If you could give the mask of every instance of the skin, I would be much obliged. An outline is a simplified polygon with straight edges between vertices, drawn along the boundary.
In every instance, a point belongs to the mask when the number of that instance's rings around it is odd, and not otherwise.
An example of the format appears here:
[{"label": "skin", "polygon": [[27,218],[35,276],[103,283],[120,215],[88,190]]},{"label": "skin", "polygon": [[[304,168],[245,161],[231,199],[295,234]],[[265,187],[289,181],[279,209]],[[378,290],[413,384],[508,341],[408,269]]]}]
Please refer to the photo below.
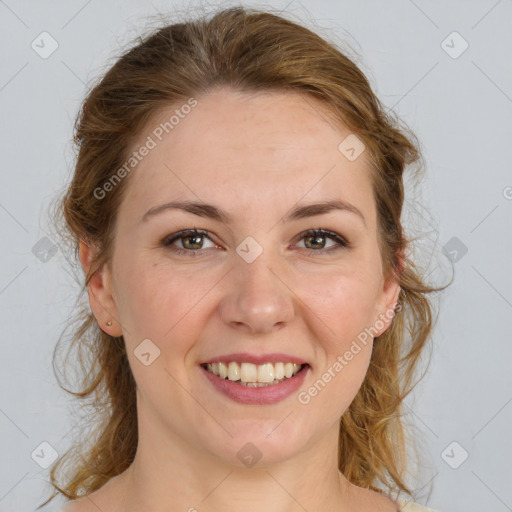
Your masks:
[{"label": "skin", "polygon": [[[348,349],[357,335],[395,307],[400,284],[384,276],[377,238],[377,215],[365,153],[351,162],[337,148],[350,131],[330,118],[324,106],[314,99],[287,92],[248,94],[221,87],[197,99],[199,104],[133,169],[119,213],[112,260],[95,275],[89,286],[89,304],[101,328],[113,336],[123,335],[137,387],[139,445],[134,464],[99,490],[72,503],[66,510],[116,512],[189,510],[210,511],[232,510],[234,505],[248,512],[348,511],[396,511],[396,505],[385,496],[351,485],[337,469],[337,445],[340,418],[358,391],[367,370],[372,350],[372,339],[306,406],[298,401],[297,392],[275,405],[238,404],[216,391],[200,372],[199,364],[215,356],[236,352],[264,353],[281,352],[302,357],[312,366],[300,391],[308,389]],[[179,198],[207,202],[227,211],[234,219],[228,224],[171,209],[144,222],[139,220],[149,208]],[[290,207],[340,198],[359,208],[365,220],[348,211],[337,211],[285,223],[280,221]],[[171,248],[200,248],[198,256],[177,255],[161,243],[168,236],[194,227],[208,231],[208,237],[177,239]],[[316,227],[334,231],[352,244],[329,253],[336,240],[320,237],[316,246],[300,233]],[[133,352],[148,337],[160,350],[160,356],[149,366],[142,365]],[[237,246],[249,235],[263,248],[263,253],[249,264],[236,253]],[[253,468],[244,467],[236,453],[250,441],[263,455]],[[156,126],[170,117],[175,106],[155,115],[133,147],[137,149]],[[94,248],[81,244],[80,259],[87,273]],[[379,335],[389,327],[392,318],[385,318]]]}]

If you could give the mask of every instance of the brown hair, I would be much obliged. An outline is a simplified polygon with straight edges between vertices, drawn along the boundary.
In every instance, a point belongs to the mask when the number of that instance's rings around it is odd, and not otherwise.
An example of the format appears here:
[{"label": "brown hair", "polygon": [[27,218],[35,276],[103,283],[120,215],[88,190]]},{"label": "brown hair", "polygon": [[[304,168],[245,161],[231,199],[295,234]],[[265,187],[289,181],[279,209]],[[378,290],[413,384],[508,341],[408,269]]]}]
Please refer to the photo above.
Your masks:
[{"label": "brown hair", "polygon": [[[403,398],[413,389],[415,370],[433,327],[433,304],[427,294],[444,289],[428,286],[407,254],[400,265],[399,255],[411,244],[402,231],[401,215],[404,198],[403,172],[408,165],[422,162],[415,136],[399,126],[399,121],[382,107],[361,70],[333,44],[301,25],[269,12],[237,7],[192,20],[158,28],[121,56],[89,93],[83,103],[75,126],[76,164],[72,180],[53,217],[62,221],[62,235],[70,244],[77,258],[80,239],[99,248],[81,291],[83,295],[92,275],[110,260],[117,213],[128,178],[122,180],[100,201],[93,192],[103,186],[126,161],[134,138],[160,109],[198,97],[219,84],[241,91],[294,91],[319,100],[365,144],[370,157],[371,177],[378,213],[381,255],[386,274],[392,272],[400,282],[399,308],[390,327],[375,342],[370,364],[362,386],[342,418],[339,436],[339,468],[351,483],[379,491],[381,486],[412,494],[405,481],[407,440],[403,422]],[[55,491],[45,504],[60,492],[70,499],[91,493],[128,468],[135,456],[138,438],[134,379],[129,366],[123,337],[114,338],[101,331],[85,301],[71,324],[72,337],[67,356],[74,347],[82,373],[78,391],[66,390],[91,408],[86,422],[92,429],[88,443],[80,442],[56,461],[51,469],[50,478]],[[67,474],[59,483],[57,475],[65,469]]]}]

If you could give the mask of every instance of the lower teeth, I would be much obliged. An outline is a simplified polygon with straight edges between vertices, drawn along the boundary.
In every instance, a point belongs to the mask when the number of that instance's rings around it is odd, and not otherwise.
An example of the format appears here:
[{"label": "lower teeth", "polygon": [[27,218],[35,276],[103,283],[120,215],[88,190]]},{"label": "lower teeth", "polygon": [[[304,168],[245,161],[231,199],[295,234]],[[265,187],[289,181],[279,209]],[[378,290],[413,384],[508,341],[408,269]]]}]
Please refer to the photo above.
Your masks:
[{"label": "lower teeth", "polygon": [[278,380],[274,380],[274,381],[270,383],[250,382],[244,383],[246,382],[238,381],[230,381],[244,386],[249,387],[264,387],[274,385],[282,382],[286,379],[280,379]]}]

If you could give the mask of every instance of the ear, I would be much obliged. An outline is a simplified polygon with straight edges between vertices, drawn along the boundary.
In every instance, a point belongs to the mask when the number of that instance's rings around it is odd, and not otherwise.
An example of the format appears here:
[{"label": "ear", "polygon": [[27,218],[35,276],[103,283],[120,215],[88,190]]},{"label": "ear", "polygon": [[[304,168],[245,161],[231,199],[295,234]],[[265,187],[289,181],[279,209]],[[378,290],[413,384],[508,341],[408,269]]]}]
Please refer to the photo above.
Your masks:
[{"label": "ear", "polygon": [[[390,272],[387,278],[383,279],[382,289],[380,291],[376,306],[376,313],[373,325],[376,332],[375,338],[383,334],[388,329],[392,322],[395,314],[395,310],[400,307],[398,303],[401,288],[399,280],[394,273]],[[405,261],[405,255],[403,249],[398,256],[398,268],[399,276],[403,272]]]},{"label": "ear", "polygon": [[[106,333],[114,337],[122,336],[122,331],[121,326],[118,320],[118,313],[113,294],[111,273],[107,265],[103,265],[101,269],[97,270],[92,277],[88,285],[88,289],[89,303],[92,311],[101,329]],[[92,260],[96,250],[93,246],[89,245],[82,239],[79,246],[79,257],[86,277],[90,270]],[[111,326],[106,324],[111,321]]]}]

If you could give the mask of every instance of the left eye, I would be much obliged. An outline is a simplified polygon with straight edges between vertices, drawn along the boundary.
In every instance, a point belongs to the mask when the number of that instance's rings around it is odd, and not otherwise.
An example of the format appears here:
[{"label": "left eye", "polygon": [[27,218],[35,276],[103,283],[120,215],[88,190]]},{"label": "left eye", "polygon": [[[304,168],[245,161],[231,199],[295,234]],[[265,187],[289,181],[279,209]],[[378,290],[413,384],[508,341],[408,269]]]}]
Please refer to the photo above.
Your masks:
[{"label": "left eye", "polygon": [[[180,232],[165,238],[161,244],[171,251],[178,254],[186,254],[190,256],[195,256],[204,249],[202,240],[206,238],[215,246],[209,236],[207,231],[195,229]],[[340,249],[351,247],[348,241],[336,233],[321,229],[314,229],[302,233],[298,236],[307,243],[312,244],[315,249],[312,249],[306,246],[305,249],[308,253],[314,256],[332,252]],[[321,239],[330,239],[335,242],[327,249],[325,247],[325,242],[317,242]],[[173,244],[180,239],[182,248],[178,248]]]},{"label": "left eye", "polygon": [[[302,240],[306,240],[310,243],[312,242],[314,246],[318,247],[318,239],[329,239],[334,240],[335,243],[330,246],[329,251],[325,247],[325,242],[323,247],[319,248],[324,250],[321,252],[330,252],[340,248],[349,246],[348,242],[342,237],[336,233],[320,229],[310,230],[305,232],[300,235]],[[319,252],[319,251],[305,247],[310,252]]]}]

